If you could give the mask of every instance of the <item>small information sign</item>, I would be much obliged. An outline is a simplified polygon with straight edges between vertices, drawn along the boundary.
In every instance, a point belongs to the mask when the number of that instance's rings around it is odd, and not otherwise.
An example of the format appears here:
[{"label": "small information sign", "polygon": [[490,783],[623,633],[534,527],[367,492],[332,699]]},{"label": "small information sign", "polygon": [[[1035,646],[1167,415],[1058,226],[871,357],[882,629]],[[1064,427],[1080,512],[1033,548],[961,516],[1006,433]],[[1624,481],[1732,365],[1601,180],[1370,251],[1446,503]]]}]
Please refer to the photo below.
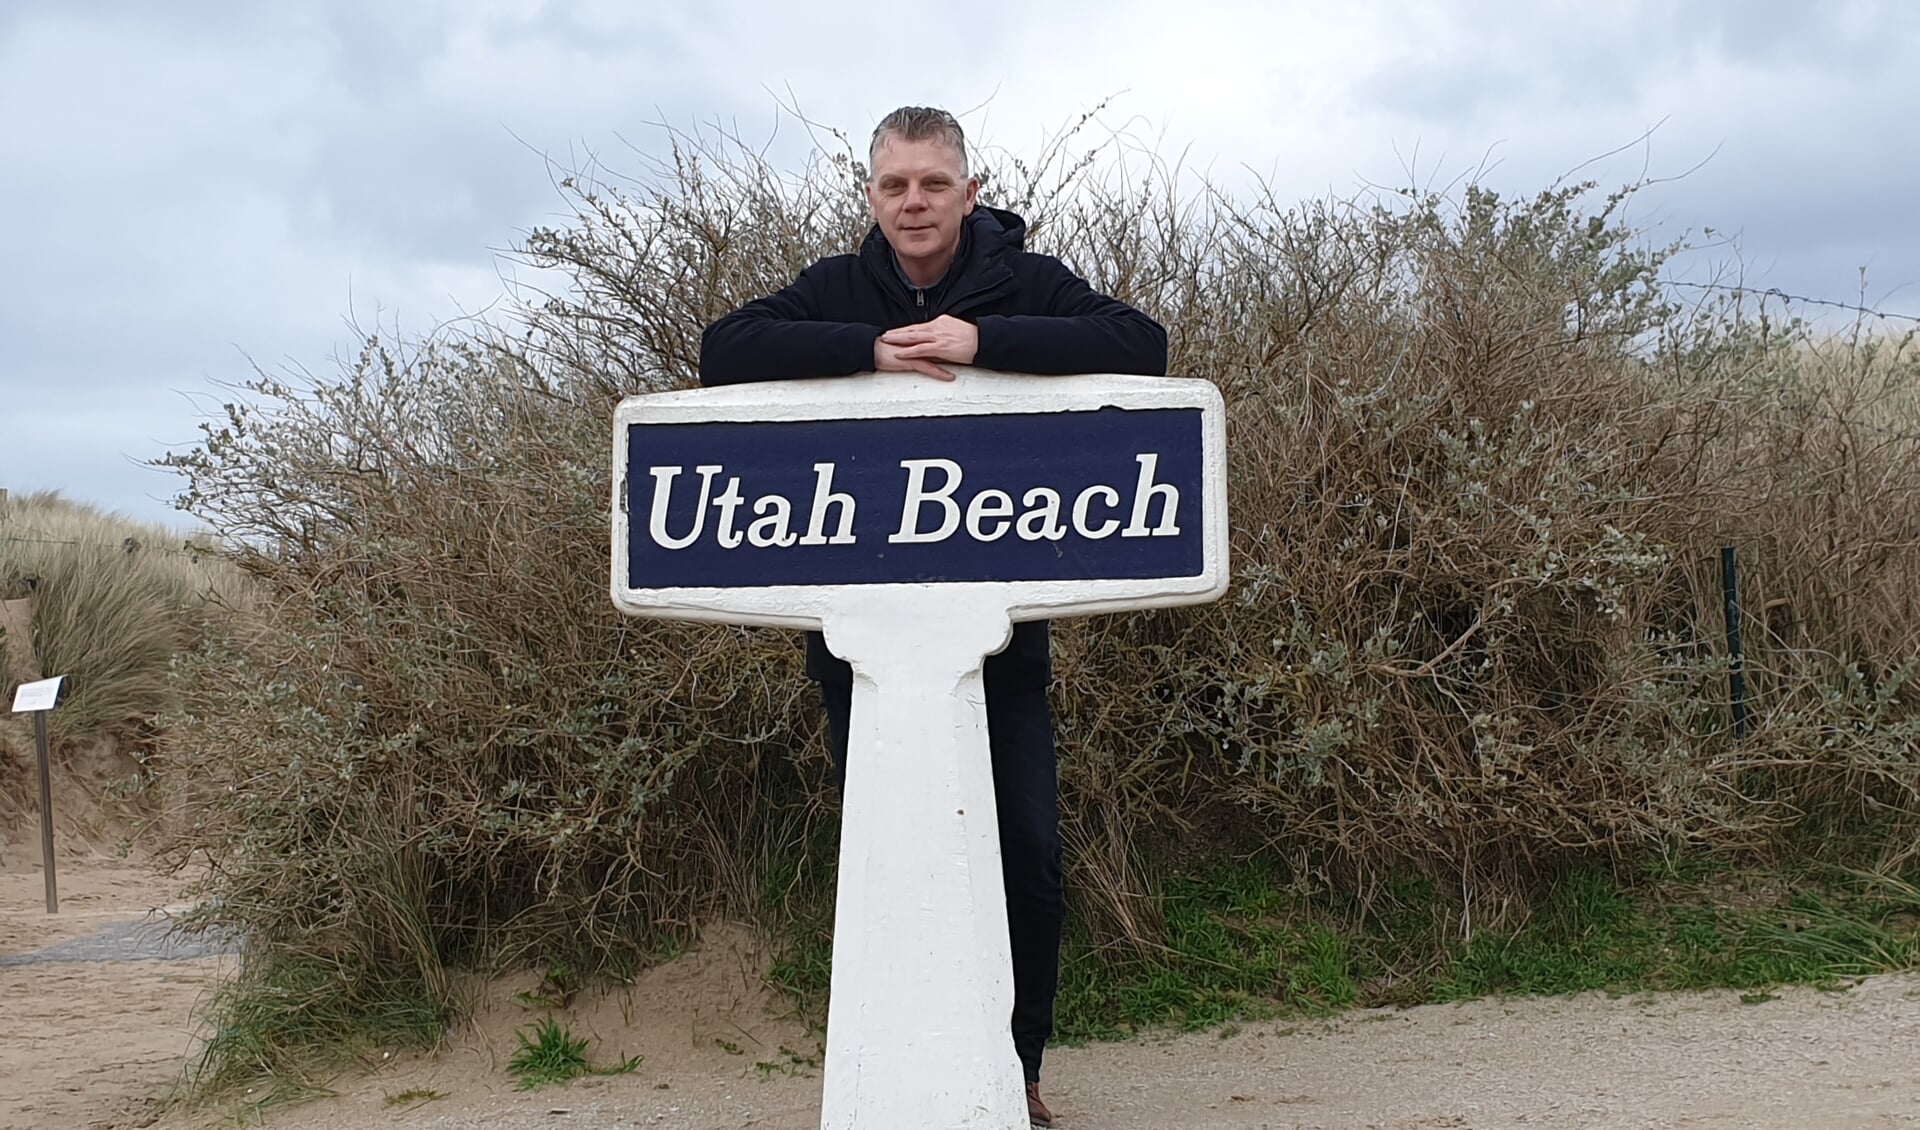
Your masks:
[{"label": "small information sign", "polygon": [[22,684],[17,688],[12,709],[13,713],[31,713],[34,717],[35,736],[41,804],[41,825],[47,913],[58,913],[58,900],[54,853],[50,755],[46,713],[55,707],[65,676],[58,677]]},{"label": "small information sign", "polygon": [[64,676],[34,682],[20,684],[16,690],[12,710],[15,714],[50,710],[55,706]]}]

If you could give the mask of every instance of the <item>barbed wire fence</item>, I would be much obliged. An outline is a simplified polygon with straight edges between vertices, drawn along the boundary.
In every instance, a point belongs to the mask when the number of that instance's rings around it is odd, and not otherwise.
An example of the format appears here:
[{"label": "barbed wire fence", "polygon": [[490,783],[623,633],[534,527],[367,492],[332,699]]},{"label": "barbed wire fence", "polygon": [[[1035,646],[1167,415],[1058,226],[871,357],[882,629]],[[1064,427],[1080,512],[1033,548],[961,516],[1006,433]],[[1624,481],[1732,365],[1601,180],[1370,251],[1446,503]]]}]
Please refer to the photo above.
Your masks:
[{"label": "barbed wire fence", "polygon": [[126,538],[117,543],[94,540],[22,536],[0,533],[0,543],[10,543],[63,546],[97,550],[101,552],[130,554],[152,552],[194,558],[218,554],[221,550],[216,547],[194,548],[189,545],[179,548],[157,545],[133,538]]},{"label": "barbed wire fence", "polygon": [[1740,284],[1706,283],[1672,280],[1667,280],[1666,285],[1684,289],[1720,292],[1738,296],[1748,295],[1761,300],[1772,299],[1788,304],[1806,305],[1837,309],[1883,321],[1897,321],[1920,325],[1920,316],[1883,310],[1854,303],[1793,294],[1777,288],[1757,288]]},{"label": "barbed wire fence", "polygon": [[53,532],[28,525],[10,516],[10,490],[0,486],[0,544],[46,545],[95,550],[104,553],[133,554],[150,552],[197,559],[221,553],[218,545],[196,545],[191,538],[183,539],[179,547],[155,543],[150,539],[128,536],[116,539],[59,537]]},{"label": "barbed wire fence", "polygon": [[[1920,335],[1920,315],[1885,310],[1857,303],[1794,294],[1776,287],[1757,287],[1732,283],[1707,283],[1668,279],[1663,284],[1672,288],[1725,294],[1736,299],[1751,297],[1762,302],[1775,301],[1785,306],[1808,306],[1841,311],[1880,322],[1909,324],[1916,328],[1904,333]],[[1772,407],[1784,413],[1870,432],[1896,441],[1920,443],[1920,432],[1892,427],[1855,416],[1849,416],[1822,410],[1812,405],[1777,400]]]}]

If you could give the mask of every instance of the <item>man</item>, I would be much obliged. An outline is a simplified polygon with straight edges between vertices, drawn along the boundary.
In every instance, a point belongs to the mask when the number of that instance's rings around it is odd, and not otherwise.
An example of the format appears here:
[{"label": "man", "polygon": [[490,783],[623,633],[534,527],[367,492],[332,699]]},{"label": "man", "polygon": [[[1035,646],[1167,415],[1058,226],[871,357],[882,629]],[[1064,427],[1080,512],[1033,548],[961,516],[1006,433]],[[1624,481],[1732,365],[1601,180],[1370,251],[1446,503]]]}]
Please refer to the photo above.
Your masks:
[{"label": "man", "polygon": [[[1108,372],[1165,375],[1166,331],[1143,313],[1094,291],[1056,258],[1024,252],[1025,223],[1010,211],[975,206],[979,182],[968,173],[964,135],[957,121],[944,111],[907,106],[888,115],[873,132],[866,194],[875,223],[857,254],[822,259],[775,295],[750,303],[706,329],[700,375],[704,385],[849,375],[867,371],[917,372],[935,380],[953,380],[948,364],[1043,375]],[[1047,624],[1017,624],[1007,648],[986,660],[984,676],[1015,988],[1011,1032],[1025,1074],[1030,1114],[1035,1125],[1053,1125],[1038,1088],[1043,1050],[1052,1033],[1063,913],[1055,747],[1046,693],[1050,670]],[[807,671],[821,686],[839,781],[844,781],[851,696],[851,668],[828,652],[820,633],[808,635]]]}]

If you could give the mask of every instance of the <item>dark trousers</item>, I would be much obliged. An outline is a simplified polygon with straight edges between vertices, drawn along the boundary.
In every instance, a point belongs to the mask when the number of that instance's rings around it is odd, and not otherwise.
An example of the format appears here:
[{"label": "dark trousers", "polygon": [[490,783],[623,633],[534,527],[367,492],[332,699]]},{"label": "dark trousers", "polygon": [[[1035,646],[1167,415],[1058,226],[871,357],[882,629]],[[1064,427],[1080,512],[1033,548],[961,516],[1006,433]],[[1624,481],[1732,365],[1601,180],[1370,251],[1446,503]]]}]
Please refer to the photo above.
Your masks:
[{"label": "dark trousers", "polygon": [[[1052,1034],[1064,907],[1062,891],[1062,853],[1058,825],[1057,767],[1050,710],[1045,687],[989,686],[986,694],[991,755],[1011,948],[1014,993],[1011,1032],[1027,1081],[1038,1081],[1044,1048]],[[828,681],[820,683],[829,725],[837,785],[844,783],[851,703],[851,684]]]}]

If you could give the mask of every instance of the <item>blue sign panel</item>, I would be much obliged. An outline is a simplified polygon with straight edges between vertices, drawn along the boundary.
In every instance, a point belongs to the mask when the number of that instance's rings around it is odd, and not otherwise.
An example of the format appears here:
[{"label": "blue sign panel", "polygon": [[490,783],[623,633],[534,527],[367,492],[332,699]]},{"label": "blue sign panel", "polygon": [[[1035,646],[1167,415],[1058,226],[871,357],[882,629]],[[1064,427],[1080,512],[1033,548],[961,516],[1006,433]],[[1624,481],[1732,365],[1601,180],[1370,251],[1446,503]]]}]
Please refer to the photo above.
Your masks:
[{"label": "blue sign panel", "polygon": [[627,500],[629,587],[637,589],[921,582],[1034,581],[1194,577],[1203,572],[1202,413],[1198,408],[1108,409],[1100,411],[808,421],[631,424],[628,437]]}]

